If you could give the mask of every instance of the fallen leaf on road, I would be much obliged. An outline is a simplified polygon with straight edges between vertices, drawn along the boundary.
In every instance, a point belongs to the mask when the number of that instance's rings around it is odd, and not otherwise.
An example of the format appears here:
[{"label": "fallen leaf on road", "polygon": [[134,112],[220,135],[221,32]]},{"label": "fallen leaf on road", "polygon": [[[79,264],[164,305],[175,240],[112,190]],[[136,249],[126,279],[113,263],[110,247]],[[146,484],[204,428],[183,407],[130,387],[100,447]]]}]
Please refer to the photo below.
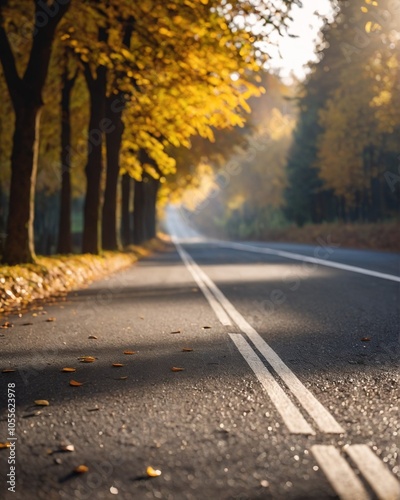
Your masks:
[{"label": "fallen leaf on road", "polygon": [[35,405],[40,406],[49,406],[49,402],[46,400],[36,400],[34,401]]},{"label": "fallen leaf on road", "polygon": [[163,473],[159,470],[157,470],[150,466],[148,468],[147,466],[146,472],[148,477],[157,477],[161,475]]},{"label": "fallen leaf on road", "polygon": [[211,329],[211,326],[203,326],[202,329]]},{"label": "fallen leaf on road", "polygon": [[111,486],[113,487],[110,487],[110,493],[116,495],[120,492],[119,491],[116,487]]},{"label": "fallen leaf on road", "polygon": [[114,380],[126,380],[129,378],[127,376],[123,376],[121,377],[120,377]]},{"label": "fallen leaf on road", "polygon": [[90,339],[97,339],[97,336],[91,335],[87,338]]},{"label": "fallen leaf on road", "polygon": [[372,341],[371,340],[371,338],[369,337],[365,337],[361,338],[361,341],[366,342]]},{"label": "fallen leaf on road", "polygon": [[128,355],[133,355],[137,353],[136,351],[132,351],[126,350],[128,351],[124,351],[123,354]]},{"label": "fallen leaf on road", "polygon": [[83,383],[73,380],[70,380],[69,385],[75,387],[79,387],[83,385]]},{"label": "fallen leaf on road", "polygon": [[42,412],[38,410],[22,416],[22,418],[30,418],[41,415]]},{"label": "fallen leaf on road", "polygon": [[59,450],[59,451],[64,452],[74,452],[75,450],[75,448],[73,444],[69,444],[67,445],[60,445]]},{"label": "fallen leaf on road", "polygon": [[23,323],[22,326],[30,326],[34,324],[31,322],[26,322],[28,323]]},{"label": "fallen leaf on road", "polygon": [[81,361],[79,362],[87,363],[91,363],[95,361],[96,359],[95,357],[89,356],[81,356],[81,357],[77,359]]},{"label": "fallen leaf on road", "polygon": [[172,331],[171,334],[177,334],[181,333],[181,330],[175,330],[177,331]]},{"label": "fallen leaf on road", "polygon": [[12,373],[16,371],[15,369],[4,369],[3,368],[2,373]]},{"label": "fallen leaf on road", "polygon": [[120,363],[113,363],[112,366],[115,367],[123,367],[124,365]]},{"label": "fallen leaf on road", "polygon": [[74,473],[78,474],[82,474],[88,472],[89,470],[89,468],[85,465],[80,465],[76,467],[75,466]]},{"label": "fallen leaf on road", "polygon": [[101,409],[97,407],[95,408],[91,408],[87,409],[87,411],[94,412],[94,411],[98,411]]},{"label": "fallen leaf on road", "polygon": [[55,322],[56,320],[56,318],[52,317],[50,317],[46,319],[46,322]]},{"label": "fallen leaf on road", "polygon": [[32,316],[32,317],[36,317],[39,315],[37,313],[33,313]]},{"label": "fallen leaf on road", "polygon": [[12,328],[14,325],[13,324],[9,322],[5,322],[0,328],[5,329]]},{"label": "fallen leaf on road", "polygon": [[194,350],[191,348],[184,348],[183,347],[182,352],[191,352]]},{"label": "fallen leaf on road", "polygon": [[173,372],[179,372],[184,371],[184,368],[176,367],[172,367],[171,370]]},{"label": "fallen leaf on road", "polygon": [[76,369],[74,368],[66,367],[62,369],[61,372],[69,373],[76,372]]},{"label": "fallen leaf on road", "polygon": [[0,443],[0,449],[6,449],[10,447],[11,445],[11,443],[9,442],[3,442],[5,443]]}]

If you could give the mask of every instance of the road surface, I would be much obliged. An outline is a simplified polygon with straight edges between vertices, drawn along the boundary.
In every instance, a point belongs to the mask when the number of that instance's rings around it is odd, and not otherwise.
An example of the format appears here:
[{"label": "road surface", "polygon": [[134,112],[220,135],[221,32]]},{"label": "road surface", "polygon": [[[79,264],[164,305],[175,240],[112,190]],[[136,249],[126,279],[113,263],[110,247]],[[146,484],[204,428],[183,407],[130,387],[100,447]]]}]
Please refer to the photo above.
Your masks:
[{"label": "road surface", "polygon": [[[1,400],[0,442],[13,442],[13,448],[0,449],[0,497],[19,499],[238,499],[292,499],[395,500],[400,498],[399,289],[399,255],[342,249],[339,242],[324,238],[313,246],[222,242],[203,238],[188,225],[177,210],[168,211],[168,228],[174,240],[167,250],[68,296],[67,301],[47,305],[44,311],[31,311],[22,317],[9,317],[14,327],[0,331],[1,369],[16,370],[0,374]],[[7,420],[8,384],[16,393],[16,434],[10,437]],[[10,487],[10,451],[16,456],[15,493],[6,490]],[[148,478],[148,466],[161,471],[160,477]],[[79,474],[73,472],[78,465],[85,465],[89,471]],[[92,356],[95,362],[81,363],[80,356]],[[48,400],[49,406],[34,406],[36,400]],[[72,374],[59,371],[64,367],[77,369]],[[70,386],[70,380],[84,383],[80,387]]]}]

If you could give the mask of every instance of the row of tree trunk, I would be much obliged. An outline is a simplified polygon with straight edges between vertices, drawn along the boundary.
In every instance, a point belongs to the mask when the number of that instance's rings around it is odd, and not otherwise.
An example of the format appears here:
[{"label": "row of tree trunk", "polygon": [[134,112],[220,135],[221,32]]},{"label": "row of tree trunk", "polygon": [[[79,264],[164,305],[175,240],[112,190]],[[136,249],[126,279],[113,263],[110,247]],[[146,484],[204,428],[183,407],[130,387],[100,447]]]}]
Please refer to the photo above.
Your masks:
[{"label": "row of tree trunk", "polygon": [[[56,27],[69,7],[69,1],[60,5],[57,12],[44,27],[36,26],[27,66],[22,77],[18,73],[16,63],[5,28],[0,22],[0,59],[16,118],[11,160],[12,173],[11,179],[6,242],[2,260],[10,265],[35,261],[34,236],[34,206],[38,156],[38,148],[41,110],[43,105],[42,94],[48,71]],[[90,96],[90,116],[88,132],[88,151],[86,169],[87,187],[84,208],[84,224],[82,246],[82,252],[97,254],[101,249],[114,250],[120,246],[117,234],[117,190],[120,171],[120,153],[123,131],[124,96],[120,93],[107,97],[107,67],[99,65],[93,74],[88,64],[84,64],[84,73]],[[72,250],[71,209],[71,94],[77,75],[69,76],[67,58],[62,78],[61,112],[62,116],[61,147],[61,187],[58,252],[69,254]],[[142,181],[135,182],[134,214],[134,242],[138,244],[156,235],[156,204],[158,181],[144,173]],[[129,209],[130,181],[125,175],[122,184],[122,210],[123,243],[129,242]],[[103,143],[106,147],[106,184],[102,206],[101,182],[103,173]],[[129,47],[134,24],[133,20],[125,27],[124,44]],[[109,30],[101,26],[98,31],[98,42],[107,43]],[[39,20],[43,7],[40,2],[35,2],[35,19]],[[5,2],[0,0],[0,21]]]}]

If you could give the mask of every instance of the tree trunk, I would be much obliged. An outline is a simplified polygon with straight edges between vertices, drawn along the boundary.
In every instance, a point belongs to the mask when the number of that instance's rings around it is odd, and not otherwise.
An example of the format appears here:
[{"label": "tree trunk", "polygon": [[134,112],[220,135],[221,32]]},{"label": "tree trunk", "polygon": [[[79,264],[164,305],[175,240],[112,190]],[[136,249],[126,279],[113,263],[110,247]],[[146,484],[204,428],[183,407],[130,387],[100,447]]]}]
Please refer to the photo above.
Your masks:
[{"label": "tree trunk", "polygon": [[149,240],[156,236],[156,207],[159,184],[159,180],[155,179],[147,174],[143,174],[143,181],[135,181],[134,208],[134,244],[140,244]]},{"label": "tree trunk", "polygon": [[121,220],[121,235],[122,243],[124,247],[128,246],[131,242],[131,236],[130,213],[130,208],[131,186],[131,177],[127,174],[122,175],[122,189]]},{"label": "tree trunk", "polygon": [[[3,260],[9,264],[15,264],[34,261],[35,257],[33,232],[34,210],[34,199],[37,168],[40,112],[43,104],[42,93],[47,75],[56,27],[69,8],[69,3],[57,4],[57,8],[50,17],[46,11],[49,7],[43,2],[35,2],[35,20],[34,33],[28,61],[24,74],[20,78],[13,53],[3,22],[3,9],[6,5],[6,1],[0,1],[0,58],[6,83],[13,105],[15,113],[15,128],[12,147],[11,166],[12,171],[11,178],[9,213],[7,227],[7,236]],[[42,25],[43,19],[47,20],[46,24]]]},{"label": "tree trunk", "polygon": [[[84,67],[86,80],[90,96],[90,116],[88,134],[88,157],[85,171],[87,183],[84,210],[84,224],[82,246],[83,253],[99,254],[100,249],[99,244],[99,223],[101,191],[101,178],[103,170],[102,148],[103,140],[103,133],[107,131],[107,123],[105,119],[106,83],[107,69],[103,66],[99,66],[96,71],[96,76],[93,76],[89,65],[86,63]],[[106,42],[108,37],[107,29],[103,28],[99,28],[99,41]]]},{"label": "tree trunk", "polygon": [[67,60],[62,77],[61,116],[61,189],[60,210],[57,253],[66,254],[72,253],[71,215],[71,165],[71,161],[69,151],[71,143],[71,114],[70,110],[71,94],[73,87],[77,77],[77,73],[70,79],[68,75]]},{"label": "tree trunk", "polygon": [[109,250],[118,250],[117,224],[117,199],[118,181],[120,169],[120,152],[124,127],[122,120],[123,107],[113,105],[121,99],[116,99],[115,95],[107,98],[106,111],[106,117],[110,122],[110,131],[106,136],[106,150],[107,170],[106,183],[102,216],[102,244],[104,249]]},{"label": "tree trunk", "polygon": [[157,198],[159,186],[159,180],[152,177],[148,177],[147,188],[148,194],[147,198],[146,203],[147,235],[149,240],[156,237],[157,229],[157,215],[156,211],[157,203]]},{"label": "tree trunk", "polygon": [[145,182],[135,180],[134,187],[134,200],[133,223],[133,241],[136,246],[142,243],[147,240],[146,228],[145,219]]},{"label": "tree trunk", "polygon": [[16,111],[15,132],[14,131],[11,161],[12,167],[7,235],[3,259],[6,264],[13,265],[25,262],[33,262],[35,257],[33,227],[34,217],[34,202],[37,168],[39,125],[41,106],[33,103],[27,102]]}]

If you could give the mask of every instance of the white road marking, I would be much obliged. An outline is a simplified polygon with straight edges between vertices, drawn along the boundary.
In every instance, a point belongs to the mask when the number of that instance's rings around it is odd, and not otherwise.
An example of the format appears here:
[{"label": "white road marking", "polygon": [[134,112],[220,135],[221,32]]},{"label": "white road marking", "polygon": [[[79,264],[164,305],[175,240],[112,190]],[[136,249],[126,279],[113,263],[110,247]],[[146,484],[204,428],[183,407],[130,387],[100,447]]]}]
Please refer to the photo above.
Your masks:
[{"label": "white road marking", "polygon": [[219,246],[230,248],[242,251],[272,255],[275,255],[289,259],[298,261],[314,263],[320,265],[370,276],[400,283],[400,277],[398,276],[379,272],[359,267],[307,256],[295,253],[263,247],[256,247],[244,244],[229,242],[220,242],[216,240],[209,241]]},{"label": "white road marking", "polygon": [[181,246],[175,238],[174,242],[181,257],[187,265],[190,264],[191,268],[208,288],[226,312],[243,333],[245,333],[288,387],[298,400],[303,407],[310,415],[314,420],[321,431],[325,433],[336,433],[340,434],[345,432],[343,428],[339,425],[333,417],[303,384],[275,352],[262,338],[257,332],[244,318],[227,299],[214,283],[194,261],[191,257]]},{"label": "white road marking", "polygon": [[345,447],[345,451],[353,461],[372,488],[380,500],[400,500],[400,484],[380,459],[367,445],[359,444]]},{"label": "white road marking", "polygon": [[264,388],[291,433],[298,434],[315,435],[315,432],[302,415],[298,409],[284,392],[268,369],[265,366],[255,352],[241,334],[229,334],[232,340]]},{"label": "white road marking", "polygon": [[179,254],[182,260],[191,274],[193,278],[201,290],[220,321],[224,326],[232,326],[232,322],[222,307],[217,301],[207,288],[199,275],[198,271],[192,263],[192,259],[182,248],[179,244],[175,243]]},{"label": "white road marking", "polygon": [[319,465],[325,474],[331,485],[338,495],[341,500],[369,500],[370,496],[359,479],[346,461],[335,447],[330,445],[313,445],[311,450]]}]

